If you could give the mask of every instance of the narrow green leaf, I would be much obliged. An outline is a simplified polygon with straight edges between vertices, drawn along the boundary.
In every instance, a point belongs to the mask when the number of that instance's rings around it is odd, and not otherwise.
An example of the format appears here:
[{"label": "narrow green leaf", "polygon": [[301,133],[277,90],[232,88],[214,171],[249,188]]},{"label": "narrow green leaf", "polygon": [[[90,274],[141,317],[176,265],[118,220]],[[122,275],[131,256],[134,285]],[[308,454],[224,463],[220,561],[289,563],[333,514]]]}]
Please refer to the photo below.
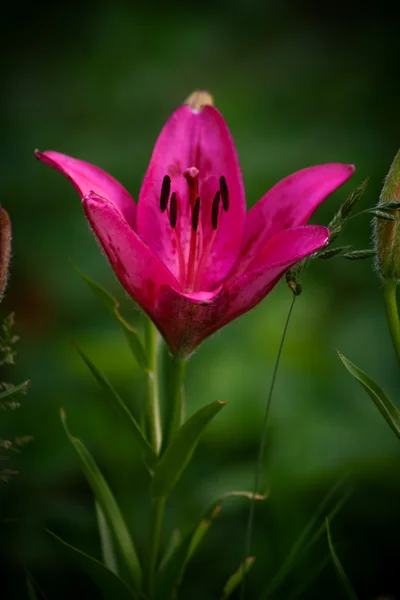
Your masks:
[{"label": "narrow green leaf", "polygon": [[392,401],[379,385],[372,380],[369,376],[346,358],[342,353],[338,351],[339,357],[346,368],[353,377],[361,384],[375,404],[378,409],[396,435],[400,438],[400,412]]},{"label": "narrow green leaf", "polygon": [[243,491],[234,491],[223,494],[219,497],[208,506],[201,515],[199,520],[192,526],[179,543],[170,554],[167,559],[164,559],[157,575],[156,588],[156,600],[164,600],[169,599],[182,580],[185,569],[190,559],[215,519],[219,514],[223,503],[227,500],[235,497],[240,498],[254,499],[258,501],[266,499],[267,495],[256,494],[255,497],[251,492]]},{"label": "narrow green leaf", "polygon": [[297,598],[305,598],[305,592],[310,588],[312,584],[317,578],[324,569],[331,561],[330,554],[327,554],[322,560],[318,562],[313,564],[311,571],[307,573],[307,575],[302,577],[300,583],[294,589],[290,594],[287,600],[297,600]]},{"label": "narrow green leaf", "polygon": [[81,440],[71,435],[66,423],[66,415],[63,409],[61,409],[61,419],[67,435],[79,456],[84,473],[93,492],[115,537],[119,550],[128,570],[130,576],[135,590],[139,590],[141,586],[142,573],[136,550],[131,537],[117,503],[108,485],[96,464],[93,458],[87,450]]},{"label": "narrow green leaf", "polygon": [[122,399],[109,381],[76,344],[74,341],[73,344],[81,357],[101,387],[115,403],[117,407],[123,415],[127,417],[137,442],[144,454],[145,459],[148,465],[153,468],[157,462],[158,458],[153,448],[144,436],[140,427],[136,420]]},{"label": "narrow green leaf", "polygon": [[151,488],[152,497],[157,498],[169,495],[190,459],[205,428],[213,418],[226,404],[219,401],[215,401],[204,407],[197,412],[187,421],[182,426],[178,431],[158,463],[155,470]]},{"label": "narrow green leaf", "polygon": [[216,518],[219,514],[223,503],[227,500],[234,497],[241,498],[246,498],[251,501],[253,498],[257,501],[262,501],[267,498],[267,494],[263,495],[245,491],[231,491],[219,497],[210,505],[197,527],[194,531],[192,536],[184,566],[184,569],[194,553]]},{"label": "narrow green leaf", "polygon": [[60,543],[73,559],[78,562],[83,569],[91,578],[96,585],[100,588],[101,594],[104,600],[131,600],[138,597],[121,579],[99,561],[71,545],[49,530],[48,532],[56,541]]},{"label": "narrow green leaf", "polygon": [[38,600],[38,596],[37,596],[32,578],[29,572],[26,571],[25,574],[26,587],[27,589],[28,600]]},{"label": "narrow green leaf", "polygon": [[95,503],[95,508],[98,526],[99,535],[100,539],[103,562],[106,567],[116,575],[118,576],[118,568],[111,531],[101,508],[97,501]]},{"label": "narrow green leaf", "polygon": [[170,537],[167,543],[164,553],[160,562],[159,569],[163,569],[166,564],[169,560],[178,547],[182,540],[181,533],[179,529],[173,529],[171,533]]},{"label": "narrow green leaf", "polygon": [[129,324],[121,315],[119,311],[119,304],[115,297],[102,287],[80,271],[73,263],[72,266],[75,271],[86,283],[94,293],[102,302],[107,309],[117,320],[140,367],[144,370],[148,368],[148,358],[142,341],[138,331]]},{"label": "narrow green leaf", "polygon": [[[268,583],[261,597],[264,600],[272,595],[283,583],[288,575],[298,563],[301,557],[305,555],[313,546],[321,536],[325,529],[324,525],[321,525],[313,535],[313,532],[321,519],[332,499],[342,487],[347,478],[347,474],[339,479],[329,491],[323,499],[316,512],[307,523],[300,535],[291,548],[287,556],[273,578]],[[330,518],[333,518],[343,505],[348,496],[347,494],[345,498],[341,498],[330,512]]]},{"label": "narrow green leaf", "polygon": [[26,381],[22,383],[0,392],[0,401],[4,400],[5,399],[9,399],[14,396],[18,394],[25,394],[29,385],[30,381]]},{"label": "narrow green leaf", "polygon": [[334,548],[332,541],[329,523],[328,517],[325,521],[328,542],[329,548],[331,554],[332,560],[334,565],[340,582],[349,600],[358,600],[357,596],[342,566]]},{"label": "narrow green leaf", "polygon": [[241,582],[243,578],[248,572],[251,568],[254,563],[255,557],[247,557],[239,567],[239,568],[228,580],[224,587],[223,592],[222,600],[226,600],[234,592]]}]

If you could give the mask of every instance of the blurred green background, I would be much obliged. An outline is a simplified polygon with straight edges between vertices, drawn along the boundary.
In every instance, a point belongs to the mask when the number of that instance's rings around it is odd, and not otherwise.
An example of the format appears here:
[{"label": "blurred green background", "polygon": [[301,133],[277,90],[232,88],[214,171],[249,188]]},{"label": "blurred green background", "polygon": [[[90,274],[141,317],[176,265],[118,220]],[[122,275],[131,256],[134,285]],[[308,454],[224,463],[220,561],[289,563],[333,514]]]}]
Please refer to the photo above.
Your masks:
[{"label": "blurred green background", "polygon": [[[59,407],[65,407],[71,430],[86,442],[111,484],[142,552],[147,530],[147,478],[128,428],[104,397],[69,341],[73,338],[112,381],[138,414],[143,398],[143,381],[120,331],[69,264],[69,260],[121,298],[125,315],[141,327],[141,315],[119,286],[87,226],[77,194],[64,178],[33,159],[33,148],[57,150],[97,164],[120,180],[136,199],[152,146],[167,116],[196,88],[211,91],[233,134],[241,162],[249,206],[281,178],[305,166],[332,161],[356,163],[354,178],[326,201],[312,220],[326,225],[348,193],[367,176],[371,178],[360,208],[375,204],[384,177],[400,144],[398,15],[383,2],[374,8],[350,2],[316,5],[310,2],[245,0],[213,2],[207,0],[193,5],[91,2],[7,4],[2,10],[1,179],[1,204],[9,211],[14,229],[12,275],[1,315],[15,311],[19,341],[17,366],[4,375],[16,382],[30,378],[32,386],[19,411],[1,415],[0,435],[33,434],[34,442],[11,461],[21,474],[1,489],[1,598],[25,599],[23,568],[29,569],[49,599],[66,599],[77,593],[90,600],[100,596],[89,580],[45,533],[46,526],[92,555],[100,556],[92,497],[59,421]],[[355,263],[340,258],[311,265],[293,315],[270,415],[263,485],[270,488],[270,499],[257,507],[253,551],[257,559],[248,583],[248,598],[258,598],[330,487],[347,471],[353,494],[331,525],[340,558],[360,598],[400,597],[399,560],[400,445],[367,396],[342,367],[334,350],[338,348],[384,386],[396,401],[399,397],[399,374],[385,323],[379,282],[369,261]],[[187,379],[187,413],[216,398],[230,403],[209,429],[168,504],[163,542],[173,527],[188,527],[215,494],[252,487],[257,447],[273,365],[291,296],[283,281],[262,304],[206,341],[190,362]],[[181,598],[218,599],[224,583],[242,559],[248,506],[234,501],[226,505],[188,572]],[[307,555],[276,597],[286,599],[302,587],[328,552],[325,538]],[[332,565],[328,564],[300,597],[334,599],[342,596]],[[353,220],[342,239],[359,250],[372,243],[368,216]]]}]

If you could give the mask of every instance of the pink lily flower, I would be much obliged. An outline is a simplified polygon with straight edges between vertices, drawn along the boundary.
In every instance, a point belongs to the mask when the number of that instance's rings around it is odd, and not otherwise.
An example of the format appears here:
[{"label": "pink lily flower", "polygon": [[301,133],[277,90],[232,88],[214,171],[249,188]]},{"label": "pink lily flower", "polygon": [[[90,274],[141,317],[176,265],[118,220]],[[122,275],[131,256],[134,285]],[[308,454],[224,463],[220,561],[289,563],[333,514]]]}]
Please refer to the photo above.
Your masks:
[{"label": "pink lily flower", "polygon": [[336,163],[310,167],[297,172],[284,179],[267,192],[247,214],[242,176],[233,140],[224,119],[212,104],[212,98],[205,92],[196,92],[172,114],[159,135],[136,204],[125,188],[110,175],[92,164],[52,151],[36,152],[37,158],[67,176],[79,192],[87,218],[116,275],[127,291],[155,323],[172,351],[181,356],[187,356],[207,337],[221,327],[254,307],[268,294],[289,267],[327,244],[330,232],[325,226],[305,225],[318,205],[352,175],[354,166]]}]

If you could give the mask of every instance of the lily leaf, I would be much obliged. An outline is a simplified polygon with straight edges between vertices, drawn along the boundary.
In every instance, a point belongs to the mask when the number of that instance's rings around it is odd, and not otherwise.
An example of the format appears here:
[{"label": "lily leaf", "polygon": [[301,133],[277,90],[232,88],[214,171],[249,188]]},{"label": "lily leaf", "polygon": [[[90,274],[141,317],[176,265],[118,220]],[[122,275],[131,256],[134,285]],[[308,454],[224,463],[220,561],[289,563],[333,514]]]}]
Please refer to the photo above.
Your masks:
[{"label": "lily leaf", "polygon": [[61,409],[61,419],[65,430],[68,437],[75,449],[80,459],[83,471],[99,505],[114,535],[118,548],[125,563],[133,584],[135,591],[139,590],[141,586],[142,575],[141,568],[135,547],[117,503],[108,485],[96,464],[93,458],[87,450],[81,440],[71,435],[66,423],[66,415],[63,409]]},{"label": "lily leaf", "polygon": [[36,592],[35,585],[34,581],[30,572],[25,569],[25,580],[27,591],[28,600],[39,600],[39,598]]},{"label": "lily leaf", "polygon": [[361,384],[375,404],[378,409],[396,435],[396,436],[400,438],[400,412],[392,401],[379,385],[375,382],[364,372],[346,358],[342,353],[338,351],[339,357],[346,368],[353,377]]},{"label": "lily leaf", "polygon": [[144,436],[140,427],[136,420],[122,399],[109,381],[76,344],[74,341],[73,343],[79,354],[102,388],[115,403],[117,407],[123,415],[127,416],[136,440],[144,454],[145,460],[150,467],[154,467],[158,459],[157,455],[152,447]]},{"label": "lily leaf", "polygon": [[189,420],[184,423],[178,431],[158,463],[155,470],[151,488],[151,493],[154,498],[165,497],[169,495],[190,459],[205,428],[213,418],[227,403],[216,401],[207,405],[194,414]]},{"label": "lily leaf", "polygon": [[75,271],[87,284],[94,293],[102,302],[107,309],[117,320],[121,328],[127,339],[129,345],[135,357],[140,368],[144,370],[148,368],[148,358],[142,341],[138,331],[129,324],[121,315],[119,311],[119,304],[115,297],[102,287],[80,271],[73,263],[72,266]]},{"label": "lily leaf", "polygon": [[332,541],[329,523],[329,519],[327,517],[325,521],[329,548],[334,566],[341,584],[349,600],[358,600],[357,596],[343,568],[337,555],[334,547]]},{"label": "lily leaf", "polygon": [[222,600],[226,600],[236,589],[239,585],[254,563],[255,557],[247,557],[239,567],[239,568],[228,580],[225,586],[224,585]]},{"label": "lily leaf", "polygon": [[76,560],[87,573],[98,587],[100,588],[102,596],[104,600],[131,600],[138,597],[121,579],[101,563],[101,562],[80,550],[69,544],[49,530],[48,533],[64,547],[75,561]]},{"label": "lily leaf", "polygon": [[[316,512],[307,523],[300,535],[295,542],[281,566],[265,588],[261,597],[264,600],[274,594],[286,579],[288,575],[298,564],[300,560],[315,544],[320,538],[325,531],[325,527],[321,520],[332,500],[342,488],[347,479],[347,475],[344,475],[336,482],[323,499]],[[330,521],[334,518],[347,500],[350,492],[347,491],[335,504],[328,514]]]},{"label": "lily leaf", "polygon": [[220,512],[222,504],[227,500],[234,497],[258,500],[265,500],[267,496],[258,494],[254,495],[250,492],[244,491],[233,491],[222,495],[212,502],[202,514],[198,522],[193,525],[168,557],[162,561],[162,565],[157,575],[156,586],[156,600],[166,600],[172,597],[175,589],[179,586],[182,580],[185,569],[191,557],[206,533]]},{"label": "lily leaf", "polygon": [[106,567],[116,575],[118,576],[118,567],[113,542],[112,533],[102,510],[97,501],[96,500],[95,506],[97,521],[102,553],[103,562]]}]

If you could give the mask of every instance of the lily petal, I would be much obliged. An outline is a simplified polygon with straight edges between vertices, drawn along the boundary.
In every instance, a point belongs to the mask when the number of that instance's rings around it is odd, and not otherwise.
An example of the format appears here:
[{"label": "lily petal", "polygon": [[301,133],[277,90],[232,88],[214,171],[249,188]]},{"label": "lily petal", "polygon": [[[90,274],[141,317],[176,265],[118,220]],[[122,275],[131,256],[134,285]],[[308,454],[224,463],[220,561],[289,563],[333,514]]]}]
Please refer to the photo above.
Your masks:
[{"label": "lily petal", "polygon": [[221,322],[227,311],[229,304],[229,291],[221,286],[215,291],[211,293],[191,294],[184,294],[169,286],[163,286],[160,291],[158,309],[159,318],[157,325],[173,352],[184,357],[188,356],[201,342],[219,327],[215,325]]},{"label": "lily petal", "polygon": [[267,243],[259,255],[248,270],[236,279],[226,284],[230,293],[230,303],[228,311],[223,323],[223,325],[251,309],[266,296],[286,270],[295,263],[325,246],[329,238],[329,231],[326,227],[310,225],[306,225],[298,228],[282,230],[274,235]]},{"label": "lily petal", "polygon": [[92,191],[99,196],[105,198],[115,206],[131,227],[135,228],[136,205],[128,191],[116,180],[111,176],[96,166],[81,160],[53,151],[41,152],[37,149],[35,152],[36,157],[44,163],[58,171],[67,177],[75,187],[82,199]]},{"label": "lily petal", "polygon": [[324,199],[350,178],[354,171],[354,166],[337,163],[333,163],[311,167],[301,170],[285,178],[268,191],[249,212],[246,220],[241,257],[235,270],[236,274],[243,273],[262,249],[269,238],[282,229],[297,227],[305,224]]},{"label": "lily petal", "polygon": [[[177,109],[166,123],[155,145],[150,163],[139,196],[137,219],[137,227],[138,233],[175,275],[179,279],[179,264],[176,245],[176,235],[178,235],[186,264],[188,259],[192,224],[187,181],[182,174],[186,168],[195,167],[199,170],[200,221],[202,232],[203,248],[207,248],[207,244],[213,234],[211,216],[212,202],[219,187],[219,180],[221,176],[225,177],[229,189],[230,199],[229,211],[220,215],[217,234],[202,269],[203,274],[199,288],[203,290],[211,290],[227,274],[238,257],[243,235],[245,215],[245,201],[243,183],[235,148],[227,126],[219,112],[212,106],[205,106],[197,111],[185,105]],[[159,205],[161,188],[165,174],[171,178],[171,191],[176,193],[178,201],[178,216],[176,228],[172,230],[169,222],[168,211],[161,213]]]},{"label": "lily petal", "polygon": [[115,208],[114,205],[92,193],[83,199],[83,206],[87,217],[116,275],[126,290],[149,315],[157,323],[157,306],[161,287],[168,286],[175,289],[179,289],[179,284],[170,272],[138,236]]}]

